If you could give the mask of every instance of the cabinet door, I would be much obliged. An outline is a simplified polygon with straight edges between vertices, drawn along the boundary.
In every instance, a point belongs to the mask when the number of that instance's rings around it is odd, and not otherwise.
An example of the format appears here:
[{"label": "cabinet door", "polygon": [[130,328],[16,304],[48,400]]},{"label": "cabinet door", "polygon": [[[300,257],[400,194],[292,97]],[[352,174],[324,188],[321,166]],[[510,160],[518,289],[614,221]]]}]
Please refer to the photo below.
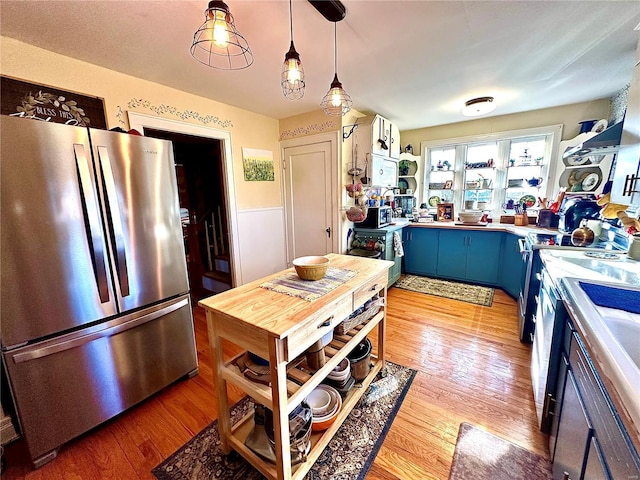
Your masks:
[{"label": "cabinet door", "polygon": [[573,372],[569,370],[567,376],[566,386],[562,405],[553,466],[553,479],[562,479],[567,472],[569,480],[577,480],[581,479],[587,449],[593,433],[585,412],[583,403],[577,387]]},{"label": "cabinet door", "polygon": [[390,150],[389,156],[395,159],[399,159],[400,155],[400,135],[399,128],[394,124],[390,124],[390,142],[389,146]]},{"label": "cabinet door", "polygon": [[404,259],[406,272],[419,275],[432,276],[436,276],[438,253],[439,233],[439,229],[415,227],[404,228],[404,250],[405,254]]},{"label": "cabinet door", "polygon": [[526,271],[526,263],[522,261],[522,256],[520,252],[519,236],[511,233],[506,233],[503,238],[503,242],[500,259],[499,285],[514,298],[518,298],[524,286],[524,279]]},{"label": "cabinet door", "polygon": [[373,155],[371,166],[371,186],[392,187],[397,185],[397,174],[398,166],[397,162],[377,155]]},{"label": "cabinet door", "polygon": [[[372,132],[372,153],[375,155],[379,155],[387,157],[389,156],[389,148],[390,142],[388,130],[389,126],[389,122],[376,114],[371,126]],[[385,128],[387,129],[387,133],[385,133]]]},{"label": "cabinet door", "polygon": [[[640,206],[640,179],[636,179],[640,174],[640,87],[640,62],[634,68],[629,92],[628,104],[624,120],[620,147],[617,157],[611,196],[611,201],[620,204],[636,206]],[[638,56],[640,56],[640,42],[638,48]],[[635,175],[636,181],[632,180]],[[629,192],[634,189],[635,193]]]},{"label": "cabinet door", "polygon": [[466,269],[465,278],[470,281],[496,285],[498,282],[498,272],[502,239],[502,232],[495,232],[466,231],[468,239],[467,244]]},{"label": "cabinet door", "polygon": [[[389,232],[386,237],[385,248],[385,255],[384,259],[389,260],[394,262],[394,264],[390,269],[388,275],[388,286],[390,286],[396,282],[399,278],[401,274],[402,257],[396,256],[393,241],[393,232]],[[402,237],[402,230],[397,233]]]},{"label": "cabinet door", "polygon": [[468,231],[462,231],[456,230],[444,229],[440,231],[438,247],[437,272],[438,276],[460,279],[466,279],[466,270],[468,242]]}]

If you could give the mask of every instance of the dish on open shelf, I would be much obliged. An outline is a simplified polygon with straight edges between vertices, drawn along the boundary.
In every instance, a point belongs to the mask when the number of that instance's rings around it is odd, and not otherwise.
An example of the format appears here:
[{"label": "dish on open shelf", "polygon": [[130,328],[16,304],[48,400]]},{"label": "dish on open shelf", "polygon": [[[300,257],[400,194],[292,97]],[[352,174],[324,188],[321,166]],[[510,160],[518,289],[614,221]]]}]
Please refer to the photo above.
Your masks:
[{"label": "dish on open shelf", "polygon": [[518,200],[518,204],[530,208],[536,205],[537,200],[536,199],[533,195],[524,195]]}]

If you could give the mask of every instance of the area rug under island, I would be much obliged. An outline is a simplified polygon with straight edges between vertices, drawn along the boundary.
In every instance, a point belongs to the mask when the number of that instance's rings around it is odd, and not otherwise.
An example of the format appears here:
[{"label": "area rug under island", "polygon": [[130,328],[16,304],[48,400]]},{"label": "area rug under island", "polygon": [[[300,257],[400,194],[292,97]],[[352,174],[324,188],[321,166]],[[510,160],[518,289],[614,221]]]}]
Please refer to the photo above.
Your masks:
[{"label": "area rug under island", "polygon": [[[370,403],[367,401],[373,397],[364,394],[306,476],[305,480],[325,480],[330,478],[336,480],[363,480],[368,472],[405,397],[417,372],[412,369],[387,361],[383,371],[386,376],[394,375],[398,380],[398,388]],[[260,480],[265,478],[254,467],[237,454],[225,455],[220,448],[221,443],[216,420],[151,471],[160,480],[210,480],[214,479],[227,480]],[[249,397],[244,397],[231,408],[232,423],[238,421],[254,408],[253,400]],[[379,372],[376,382],[382,378]]]}]

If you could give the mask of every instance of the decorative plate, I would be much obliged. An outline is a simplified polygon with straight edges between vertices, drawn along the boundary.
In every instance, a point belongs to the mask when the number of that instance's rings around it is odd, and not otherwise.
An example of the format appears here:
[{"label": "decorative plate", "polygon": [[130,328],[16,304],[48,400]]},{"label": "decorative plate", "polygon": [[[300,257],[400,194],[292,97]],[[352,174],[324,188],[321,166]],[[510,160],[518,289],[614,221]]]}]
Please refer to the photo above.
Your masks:
[{"label": "decorative plate", "polygon": [[580,166],[585,164],[590,161],[591,157],[589,156],[571,156],[566,159],[566,162],[567,166]]},{"label": "decorative plate", "polygon": [[404,179],[402,179],[402,178],[398,180],[398,186],[401,190],[405,190],[410,187],[409,186],[408,182]]},{"label": "decorative plate", "polygon": [[428,201],[428,203],[431,207],[435,207],[441,202],[441,198],[438,196],[431,196]]},{"label": "decorative plate", "polygon": [[587,175],[582,182],[582,190],[585,191],[590,191],[596,188],[596,187],[600,182],[600,177],[597,172],[596,174],[595,172]]},{"label": "decorative plate", "polygon": [[611,260],[616,260],[620,258],[618,254],[603,252],[585,252],[585,256],[592,258]]},{"label": "decorative plate", "polygon": [[591,130],[591,132],[595,132],[599,133],[605,130],[608,126],[608,122],[606,119],[602,119],[597,122],[594,125]]},{"label": "decorative plate", "polygon": [[536,205],[536,198],[532,195],[524,195],[524,196],[520,198],[518,202],[520,205],[524,205],[528,208],[532,207]]}]

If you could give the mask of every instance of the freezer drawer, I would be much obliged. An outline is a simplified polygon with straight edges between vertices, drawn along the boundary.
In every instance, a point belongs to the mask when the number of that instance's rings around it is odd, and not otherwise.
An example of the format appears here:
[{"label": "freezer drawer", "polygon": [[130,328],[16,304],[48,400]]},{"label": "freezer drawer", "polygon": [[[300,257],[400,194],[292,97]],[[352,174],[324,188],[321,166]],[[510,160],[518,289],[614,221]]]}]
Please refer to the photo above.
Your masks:
[{"label": "freezer drawer", "polygon": [[118,414],[181,377],[198,368],[191,308],[188,295],[175,300],[120,318],[119,323],[111,322],[103,328],[80,332],[4,353],[3,360],[8,372],[21,426],[35,465],[40,466],[55,457],[55,448]]}]

